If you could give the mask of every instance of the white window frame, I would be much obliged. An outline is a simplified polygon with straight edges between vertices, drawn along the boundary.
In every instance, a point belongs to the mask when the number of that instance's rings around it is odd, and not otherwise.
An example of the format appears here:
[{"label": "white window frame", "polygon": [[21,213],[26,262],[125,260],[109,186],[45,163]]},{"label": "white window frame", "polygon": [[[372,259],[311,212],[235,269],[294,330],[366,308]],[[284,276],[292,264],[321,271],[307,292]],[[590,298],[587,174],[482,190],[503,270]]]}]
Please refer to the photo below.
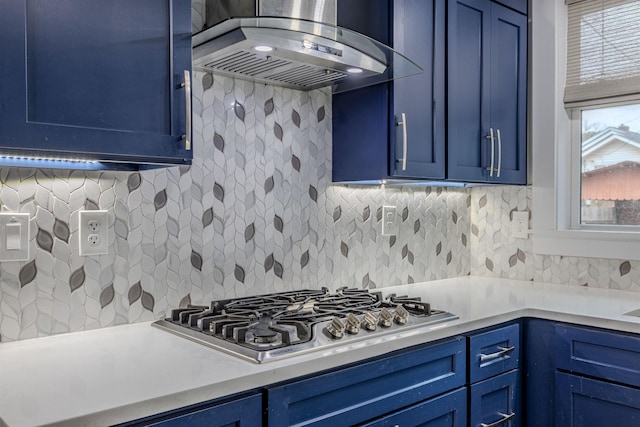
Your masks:
[{"label": "white window frame", "polygon": [[581,132],[580,114],[567,112],[564,107],[563,99],[566,70],[566,43],[567,9],[564,0],[535,0],[530,2],[532,20],[530,69],[531,83],[530,126],[532,185],[533,204],[532,209],[532,236],[534,253],[538,254],[611,259],[640,260],[640,233],[630,228],[611,226],[585,226],[579,224],[581,159],[575,142]]}]

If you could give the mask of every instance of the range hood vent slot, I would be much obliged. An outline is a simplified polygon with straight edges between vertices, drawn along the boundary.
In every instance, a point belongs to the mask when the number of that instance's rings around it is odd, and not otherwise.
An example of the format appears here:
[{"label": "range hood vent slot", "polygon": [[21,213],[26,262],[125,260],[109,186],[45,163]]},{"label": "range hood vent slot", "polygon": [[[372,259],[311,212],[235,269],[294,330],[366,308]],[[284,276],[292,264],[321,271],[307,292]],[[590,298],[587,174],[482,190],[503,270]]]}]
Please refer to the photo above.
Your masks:
[{"label": "range hood vent slot", "polygon": [[[193,36],[193,52],[194,68],[222,75],[301,90],[309,90],[330,86],[334,94],[411,75],[421,73],[422,69],[402,55],[385,45],[354,31],[335,26],[335,20],[320,22],[313,20],[319,17],[336,17],[336,0],[208,0],[206,4],[208,17],[210,10],[215,12],[215,20],[206,24],[211,26]],[[232,17],[231,13],[246,13],[255,9],[256,16],[242,17]],[[273,50],[262,53],[255,48],[268,46]]]},{"label": "range hood vent slot", "polygon": [[250,52],[243,51],[239,51],[209,63],[204,66],[213,69],[218,69],[225,72],[242,74],[251,77],[257,77],[263,73],[272,71],[281,67],[288,67],[291,63],[286,61],[277,59],[271,60],[259,56]]},{"label": "range hood vent slot", "polygon": [[345,74],[328,70],[323,71],[311,66],[300,64],[299,66],[286,71],[268,76],[267,78],[275,81],[279,81],[288,85],[295,85],[303,87],[314,87],[323,84],[329,84],[334,81],[347,77]]},{"label": "range hood vent slot", "polygon": [[204,64],[204,67],[220,74],[231,76],[241,75],[243,78],[270,84],[295,88],[313,88],[330,84],[334,81],[345,78],[347,74],[334,71],[321,69],[307,64],[270,57],[252,52],[244,51],[238,51]]}]

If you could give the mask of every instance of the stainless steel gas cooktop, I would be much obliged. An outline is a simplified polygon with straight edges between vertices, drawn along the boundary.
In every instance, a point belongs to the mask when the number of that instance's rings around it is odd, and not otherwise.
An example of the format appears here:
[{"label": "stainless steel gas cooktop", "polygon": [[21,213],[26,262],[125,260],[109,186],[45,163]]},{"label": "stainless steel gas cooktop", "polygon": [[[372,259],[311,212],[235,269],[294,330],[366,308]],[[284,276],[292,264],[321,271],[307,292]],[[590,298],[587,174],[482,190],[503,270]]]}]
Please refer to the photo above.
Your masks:
[{"label": "stainless steel gas cooktop", "polygon": [[384,299],[380,293],[373,293],[366,290],[342,288],[333,293],[324,288],[320,290],[302,290],[225,300],[213,301],[210,306],[193,306],[172,310],[171,317],[152,323],[157,327],[250,361],[260,363],[306,352],[329,348],[377,337],[391,338],[411,329],[458,319],[456,315],[444,311],[432,309],[429,303],[423,302],[419,298],[391,295]]}]

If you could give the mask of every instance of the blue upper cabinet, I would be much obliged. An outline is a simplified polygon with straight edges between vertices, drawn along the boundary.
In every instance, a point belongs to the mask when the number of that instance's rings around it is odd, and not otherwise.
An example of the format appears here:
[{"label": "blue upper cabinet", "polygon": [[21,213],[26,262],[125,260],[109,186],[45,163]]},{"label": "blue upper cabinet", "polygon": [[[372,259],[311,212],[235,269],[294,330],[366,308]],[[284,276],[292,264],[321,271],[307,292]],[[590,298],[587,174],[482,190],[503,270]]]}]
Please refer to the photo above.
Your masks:
[{"label": "blue upper cabinet", "polygon": [[345,0],[338,3],[338,24],[359,31],[393,47],[397,51],[414,61],[423,69],[423,73],[351,92],[333,95],[333,182],[378,182],[387,178],[406,179],[443,179],[445,175],[444,131],[445,127],[444,85],[445,55],[445,0],[426,2],[422,0]]},{"label": "blue upper cabinet", "polygon": [[[469,182],[488,182],[518,184],[526,184],[527,149],[526,144],[527,112],[527,16],[488,0],[450,0],[448,6],[448,68],[447,83],[448,113],[447,133],[448,149],[448,179]],[[526,1],[509,1],[514,5],[526,11]]]},{"label": "blue upper cabinet", "polygon": [[96,167],[131,169],[155,165],[190,164],[192,156],[190,148],[190,89],[185,83],[191,71],[191,5],[189,0],[3,0],[0,18],[0,38],[3,48],[0,64],[0,79],[4,82],[0,88],[0,155],[8,156],[94,160]]}]

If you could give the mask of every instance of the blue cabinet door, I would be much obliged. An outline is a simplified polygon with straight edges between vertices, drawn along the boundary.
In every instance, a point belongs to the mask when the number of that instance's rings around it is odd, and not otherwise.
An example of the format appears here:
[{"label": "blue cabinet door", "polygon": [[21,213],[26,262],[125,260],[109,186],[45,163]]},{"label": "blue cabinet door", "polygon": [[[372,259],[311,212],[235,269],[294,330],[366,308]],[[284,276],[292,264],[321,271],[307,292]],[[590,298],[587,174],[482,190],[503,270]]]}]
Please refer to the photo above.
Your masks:
[{"label": "blue cabinet door", "polygon": [[363,424],[362,427],[383,427],[406,426],[433,427],[465,427],[467,424],[467,389],[464,387],[402,410],[373,422]]},{"label": "blue cabinet door", "polygon": [[499,170],[494,172],[495,182],[519,184],[526,184],[526,171],[527,151],[526,147],[527,127],[527,17],[495,3],[491,3],[491,35],[490,90],[490,126],[495,129],[497,142],[494,165]]},{"label": "blue cabinet door", "polygon": [[422,74],[400,79],[393,82],[392,135],[391,139],[395,154],[390,165],[392,177],[444,179],[445,175],[445,117],[444,88],[445,10],[444,1],[425,2],[424,0],[394,0],[394,49],[405,54],[424,70]]},{"label": "blue cabinet door", "polygon": [[489,74],[486,70],[490,61],[489,52],[490,1],[481,0],[450,0],[448,4],[448,30],[447,34],[448,52],[447,60],[448,64],[447,92],[448,110],[447,136],[448,156],[448,173],[451,178],[472,181],[482,181],[488,179],[484,166],[489,164],[490,142],[486,137],[490,127],[490,100],[484,89],[489,87]]},{"label": "blue cabinet door", "polygon": [[216,404],[189,410],[180,410],[159,417],[155,417],[123,424],[119,427],[199,427],[203,426],[212,427],[254,427],[262,425],[262,399],[260,394],[250,396],[241,398],[224,403]]},{"label": "blue cabinet door", "polygon": [[527,17],[488,0],[450,0],[448,7],[448,69],[447,82],[448,120],[447,129],[448,179],[463,181],[526,184],[526,102]]},{"label": "blue cabinet door", "polygon": [[3,45],[0,78],[4,83],[0,90],[0,152],[41,158],[48,157],[135,163],[188,164],[192,156],[182,137],[187,135],[185,74],[191,70],[191,6],[188,0],[4,0],[0,17],[0,37]]},{"label": "blue cabinet door", "polygon": [[557,372],[555,385],[556,389],[556,402],[558,406],[556,414],[556,425],[570,427],[632,426],[640,426],[640,393],[639,389],[559,372]]},{"label": "blue cabinet door", "polygon": [[[424,69],[424,73],[333,96],[333,182],[376,182],[387,178],[412,179],[443,179],[445,170],[445,112],[444,91],[445,5],[444,0],[429,2],[421,0],[346,0],[339,3],[338,24],[362,32],[384,43],[392,44],[394,49],[407,56]],[[350,11],[342,14],[342,9]]]},{"label": "blue cabinet door", "polygon": [[521,425],[522,414],[520,408],[519,397],[521,393],[519,370],[516,369],[492,378],[471,385],[470,390],[469,413],[470,417],[470,421],[469,425],[473,427],[483,427],[487,425],[494,426],[515,427]]}]

